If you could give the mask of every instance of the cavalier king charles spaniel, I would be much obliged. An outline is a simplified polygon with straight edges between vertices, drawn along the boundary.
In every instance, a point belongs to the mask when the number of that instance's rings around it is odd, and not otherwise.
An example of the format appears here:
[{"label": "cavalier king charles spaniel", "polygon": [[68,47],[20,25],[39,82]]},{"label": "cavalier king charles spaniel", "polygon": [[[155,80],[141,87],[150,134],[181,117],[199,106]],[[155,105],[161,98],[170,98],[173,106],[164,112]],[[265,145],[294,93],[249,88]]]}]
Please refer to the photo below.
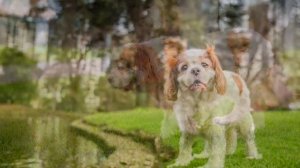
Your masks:
[{"label": "cavalier king charles spaniel", "polygon": [[[214,47],[209,46],[205,49],[186,49],[186,44],[179,38],[170,38],[165,40],[164,50],[166,59],[165,66],[165,79],[164,92],[167,98],[174,101],[173,108],[181,134],[179,146],[179,154],[175,163],[169,167],[188,165],[193,158],[209,158],[205,167],[214,168],[220,168],[224,167],[225,155],[234,153],[237,145],[237,131],[241,134],[247,144],[248,158],[253,159],[258,159],[262,156],[258,153],[255,141],[255,128],[251,112],[249,92],[245,82],[239,75],[229,71],[223,71],[217,56],[214,51]],[[206,142],[203,153],[192,155],[192,147],[197,136],[203,136]]]}]

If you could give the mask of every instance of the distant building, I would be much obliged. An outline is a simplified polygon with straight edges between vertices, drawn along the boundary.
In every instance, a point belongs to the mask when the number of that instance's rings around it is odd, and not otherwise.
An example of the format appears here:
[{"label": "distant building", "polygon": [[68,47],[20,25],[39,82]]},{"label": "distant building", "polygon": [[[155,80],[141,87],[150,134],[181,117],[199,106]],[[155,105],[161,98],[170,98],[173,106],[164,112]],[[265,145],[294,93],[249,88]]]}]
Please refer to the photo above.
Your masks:
[{"label": "distant building", "polygon": [[35,47],[41,45],[47,45],[48,21],[56,17],[56,12],[60,10],[56,0],[38,0],[34,1],[26,0],[0,0],[0,45],[10,47],[16,47],[32,56],[35,54]]}]

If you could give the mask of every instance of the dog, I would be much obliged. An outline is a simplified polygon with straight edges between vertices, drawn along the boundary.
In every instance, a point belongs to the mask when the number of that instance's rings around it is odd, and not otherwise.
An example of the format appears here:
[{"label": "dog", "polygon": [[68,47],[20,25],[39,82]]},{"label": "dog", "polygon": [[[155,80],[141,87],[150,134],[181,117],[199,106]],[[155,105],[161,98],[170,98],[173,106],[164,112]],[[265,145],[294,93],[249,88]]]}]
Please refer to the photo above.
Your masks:
[{"label": "dog", "polygon": [[108,81],[113,87],[125,90],[129,90],[133,89],[134,85],[143,85],[147,84],[158,83],[157,81],[162,80],[162,74],[161,62],[158,56],[158,52],[150,45],[143,43],[135,43],[124,46],[118,59],[113,61],[108,69],[107,73]]},{"label": "dog", "polygon": [[[223,70],[212,46],[209,46],[205,49],[187,49],[183,44],[179,38],[170,38],[166,40],[164,49],[166,58],[165,67],[165,78],[164,93],[168,99],[174,101],[173,108],[181,134],[179,145],[179,154],[174,164],[167,167],[185,166],[189,164],[191,160],[198,158],[208,158],[208,163],[203,167],[214,168],[224,168],[225,154],[234,154],[237,144],[237,132],[239,132],[246,141],[249,159],[260,159],[262,155],[258,153],[255,141],[255,128],[251,112],[249,93],[246,84],[240,76],[233,72]],[[192,155],[192,147],[197,136],[203,136],[206,142],[204,150],[199,154]]]},{"label": "dog", "polygon": [[164,105],[163,90],[163,64],[162,62],[164,57],[161,55],[163,46],[164,37],[160,37],[141,43],[133,43],[125,45],[122,50],[118,59],[114,60],[111,64],[107,71],[107,77],[108,81],[112,87],[123,90],[128,91],[136,89],[139,92],[147,92],[154,96],[156,101],[156,105],[160,107]]}]

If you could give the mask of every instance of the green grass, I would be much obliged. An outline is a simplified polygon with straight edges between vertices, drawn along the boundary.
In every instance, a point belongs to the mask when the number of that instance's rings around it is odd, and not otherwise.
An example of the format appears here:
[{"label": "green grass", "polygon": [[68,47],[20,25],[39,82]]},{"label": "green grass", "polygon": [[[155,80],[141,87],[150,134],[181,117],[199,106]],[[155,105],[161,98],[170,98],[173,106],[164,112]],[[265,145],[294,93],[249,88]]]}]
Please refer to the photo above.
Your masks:
[{"label": "green grass", "polygon": [[[249,160],[245,158],[245,146],[243,141],[239,139],[238,149],[234,155],[226,157],[226,167],[233,168],[246,168],[250,167],[261,168],[300,168],[300,112],[267,112],[263,113],[257,113],[254,118],[255,118],[257,127],[256,134],[256,140],[259,151],[263,154],[263,160]],[[163,111],[158,109],[151,108],[149,109],[139,109],[128,111],[123,111],[111,113],[100,113],[88,116],[85,119],[86,122],[96,125],[106,125],[111,128],[120,130],[126,132],[130,132],[138,130],[141,130],[150,134],[159,136],[160,132],[160,127],[163,116]],[[165,142],[177,151],[179,135],[176,135]],[[206,160],[195,160],[187,167],[195,167],[205,164]],[[203,141],[199,140],[194,147],[194,152],[200,152],[203,147]]]},{"label": "green grass", "polygon": [[163,119],[163,111],[161,110],[156,109],[152,108],[146,109],[139,108],[134,110],[116,112],[104,113],[99,113],[85,117],[85,121],[92,124],[102,126],[100,125],[105,125],[109,126],[109,128],[120,130],[126,132],[130,132],[138,130],[143,130],[143,131],[153,135],[159,135],[160,128],[162,117]]}]

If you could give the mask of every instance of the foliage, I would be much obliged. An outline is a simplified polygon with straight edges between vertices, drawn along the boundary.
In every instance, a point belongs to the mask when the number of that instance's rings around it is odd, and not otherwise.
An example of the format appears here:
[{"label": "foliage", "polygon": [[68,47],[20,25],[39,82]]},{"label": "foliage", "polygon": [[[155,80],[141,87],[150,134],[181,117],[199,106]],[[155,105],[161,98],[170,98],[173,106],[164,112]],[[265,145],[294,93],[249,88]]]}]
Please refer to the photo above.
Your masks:
[{"label": "foliage", "polygon": [[[245,158],[245,148],[244,141],[239,141],[237,150],[235,154],[226,158],[226,167],[245,167],[243,168],[252,167],[298,167],[300,164],[300,158],[298,154],[300,145],[299,137],[300,133],[300,130],[298,118],[300,117],[300,112],[268,112],[264,113],[256,113],[254,118],[258,118],[264,116],[266,122],[260,123],[260,127],[257,129],[256,136],[256,140],[259,150],[263,155],[263,160],[250,160]],[[159,136],[160,132],[160,124],[163,118],[163,111],[159,109],[139,109],[128,111],[122,111],[111,113],[99,113],[85,117],[85,122],[100,126],[105,125],[111,128],[129,132],[137,130],[141,130]],[[178,146],[179,136],[176,135],[166,142],[168,145],[174,147],[177,151]],[[207,160],[195,160],[187,167],[196,167],[204,164]],[[199,153],[203,148],[203,142],[201,139],[194,147],[194,152]],[[256,125],[259,125],[256,119]],[[278,124],[283,123],[285,124]]]},{"label": "foliage", "polygon": [[[15,48],[2,48],[0,52],[0,64],[3,66],[16,66],[16,65],[21,68],[27,68],[31,68],[35,66],[36,62],[35,60],[31,59],[24,53]],[[23,69],[25,70],[27,69]]]},{"label": "foliage", "polygon": [[[53,110],[60,110],[76,112],[78,111],[83,112],[87,110],[85,100],[87,93],[83,86],[86,85],[90,86],[88,82],[83,82],[83,78],[86,76],[82,76],[79,72],[82,68],[81,61],[87,58],[88,52],[80,52],[79,50],[73,49],[51,48],[56,57],[55,56],[55,60],[58,61],[57,64],[54,64],[53,67],[48,69],[39,81],[39,92],[38,107],[45,108],[50,108]],[[53,74],[47,77],[47,73]],[[54,66],[57,65],[57,67]]]},{"label": "foliage", "polygon": [[125,4],[123,0],[121,2],[120,0],[116,3],[115,1],[103,0],[97,0],[91,5],[86,5],[87,11],[85,12],[91,12],[89,13],[90,19],[90,21],[93,26],[105,28],[111,28],[111,25],[113,25],[119,21],[120,16],[125,9]]},{"label": "foliage", "polygon": [[65,93],[61,100],[57,105],[57,109],[61,110],[70,111],[86,111],[85,100],[86,95],[81,85],[81,78],[80,76],[76,76],[76,77],[71,78],[69,84],[65,86],[64,93]]},{"label": "foliage", "polygon": [[284,69],[285,74],[288,76],[288,82],[289,86],[291,86],[293,92],[297,94],[295,95],[299,95],[295,98],[300,99],[300,85],[299,87],[300,79],[300,58],[299,60],[300,51],[298,50],[295,51],[290,51],[283,54],[282,55],[280,58]]},{"label": "foliage", "polygon": [[35,95],[36,91],[36,85],[33,79],[33,74],[36,63],[37,62],[27,56],[22,52],[14,48],[5,48],[0,51],[0,65],[2,66],[3,74],[0,75],[0,103],[15,103],[28,104]]},{"label": "foliage", "polygon": [[70,78],[58,76],[59,77],[53,77],[47,78],[47,77],[39,80],[39,94],[38,101],[36,107],[37,108],[49,109],[54,110],[60,110],[74,112],[86,112],[87,108],[86,107],[86,100],[85,102],[86,95],[86,91],[82,86],[81,80],[78,76],[74,78]]},{"label": "foliage", "polygon": [[[132,92],[127,92],[112,88],[105,77],[100,77],[93,75],[81,74],[87,63],[79,62],[94,56],[91,52],[85,53],[82,54],[75,50],[64,50],[57,48],[51,50],[55,51],[56,58],[62,66],[69,66],[74,68],[68,72],[59,72],[63,70],[56,70],[55,67],[48,70],[54,75],[48,77],[46,72],[39,81],[39,93],[40,93],[37,106],[43,108],[49,108],[53,110],[59,110],[76,112],[78,111],[83,112],[99,110],[100,111],[110,111],[114,110],[127,109],[135,107],[135,94]],[[90,104],[92,104],[92,108]]]}]

